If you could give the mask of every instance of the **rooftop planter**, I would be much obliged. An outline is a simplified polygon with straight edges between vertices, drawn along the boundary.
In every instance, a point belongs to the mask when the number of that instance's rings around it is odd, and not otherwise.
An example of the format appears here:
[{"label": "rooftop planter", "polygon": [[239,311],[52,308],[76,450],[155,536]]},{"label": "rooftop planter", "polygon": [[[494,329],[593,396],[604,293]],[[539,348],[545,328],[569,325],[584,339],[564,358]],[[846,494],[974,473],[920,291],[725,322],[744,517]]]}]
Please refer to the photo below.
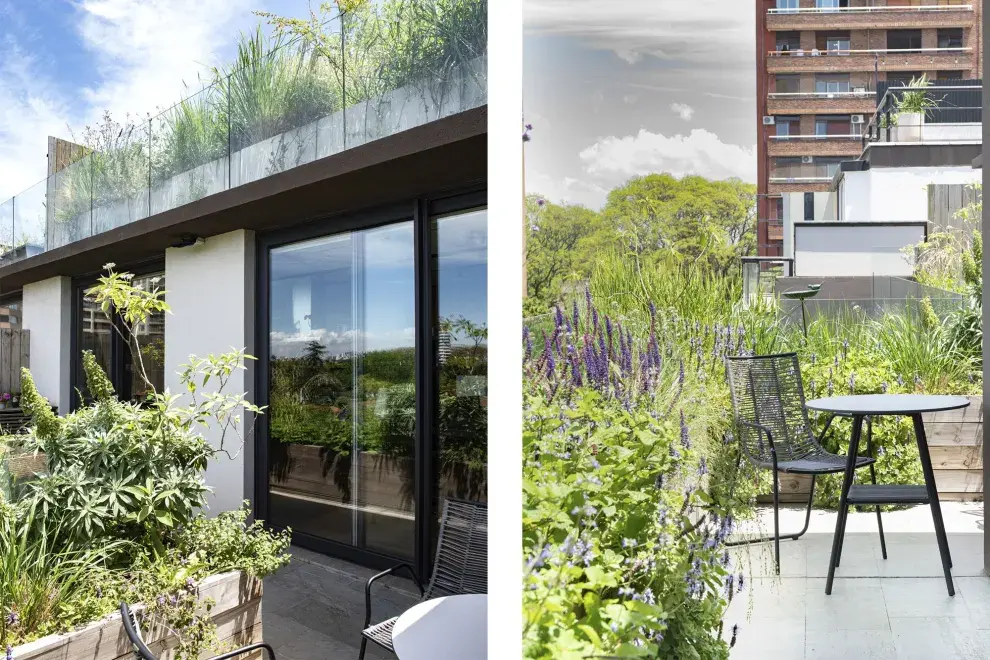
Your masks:
[{"label": "rooftop planter", "polygon": [[[239,647],[262,639],[262,581],[238,571],[209,577],[198,583],[198,599],[203,608],[211,602],[210,619],[216,626],[216,637],[220,645]],[[69,633],[48,636],[13,648],[13,657],[17,660],[125,660],[133,657],[132,647],[123,628],[119,612]],[[150,649],[163,659],[171,658],[178,643],[176,635],[161,625],[146,622],[143,626],[145,639]],[[134,610],[139,614],[145,607],[139,604]]]}]

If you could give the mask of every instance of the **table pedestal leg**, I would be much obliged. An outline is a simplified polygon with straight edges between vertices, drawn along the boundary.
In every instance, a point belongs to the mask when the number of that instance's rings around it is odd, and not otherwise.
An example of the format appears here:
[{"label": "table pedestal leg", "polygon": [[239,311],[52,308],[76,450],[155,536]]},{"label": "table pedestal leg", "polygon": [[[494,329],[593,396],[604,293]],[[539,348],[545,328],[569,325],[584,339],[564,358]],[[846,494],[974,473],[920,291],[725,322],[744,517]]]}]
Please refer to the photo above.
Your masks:
[{"label": "table pedestal leg", "polygon": [[928,495],[945,578],[949,595],[954,597],[954,588],[951,576],[951,559],[939,503],[938,494],[932,464],[921,414],[913,414],[912,418]]},{"label": "table pedestal leg", "polygon": [[863,415],[852,415],[852,435],[847,458],[847,463],[840,495],[839,507],[826,585],[826,595],[831,593],[835,569],[838,564],[845,527],[845,522],[848,511],[847,497],[853,481],[856,461],[863,423]]}]

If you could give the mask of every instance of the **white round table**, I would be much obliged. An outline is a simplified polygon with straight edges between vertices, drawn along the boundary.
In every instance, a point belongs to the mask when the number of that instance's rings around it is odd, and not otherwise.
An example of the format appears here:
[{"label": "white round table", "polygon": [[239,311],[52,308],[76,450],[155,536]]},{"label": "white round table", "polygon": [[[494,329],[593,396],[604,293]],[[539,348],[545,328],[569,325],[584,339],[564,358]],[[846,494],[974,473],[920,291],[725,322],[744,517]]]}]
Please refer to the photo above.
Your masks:
[{"label": "white round table", "polygon": [[487,595],[459,595],[432,599],[419,604],[404,612],[395,623],[392,633],[393,648],[399,660],[485,660],[487,656]]}]

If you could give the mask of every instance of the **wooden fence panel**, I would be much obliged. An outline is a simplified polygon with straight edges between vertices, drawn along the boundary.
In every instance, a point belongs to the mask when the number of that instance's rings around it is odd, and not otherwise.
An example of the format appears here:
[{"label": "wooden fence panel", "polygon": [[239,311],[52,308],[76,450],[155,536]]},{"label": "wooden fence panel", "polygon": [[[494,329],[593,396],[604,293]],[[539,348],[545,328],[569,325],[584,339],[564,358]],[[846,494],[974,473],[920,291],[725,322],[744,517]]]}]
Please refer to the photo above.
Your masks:
[{"label": "wooden fence panel", "polygon": [[29,330],[2,328],[0,332],[0,393],[20,393],[20,375],[22,367],[29,367]]}]

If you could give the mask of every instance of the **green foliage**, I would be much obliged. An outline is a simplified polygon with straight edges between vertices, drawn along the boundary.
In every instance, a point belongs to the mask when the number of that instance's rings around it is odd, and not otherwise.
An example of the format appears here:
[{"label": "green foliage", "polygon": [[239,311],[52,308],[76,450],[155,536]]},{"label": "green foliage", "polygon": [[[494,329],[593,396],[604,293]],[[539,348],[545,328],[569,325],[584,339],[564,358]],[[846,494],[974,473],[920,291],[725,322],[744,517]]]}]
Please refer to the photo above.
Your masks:
[{"label": "green foliage", "polygon": [[[682,446],[676,426],[640,405],[629,410],[589,390],[578,390],[569,405],[546,401],[542,394],[530,392],[524,410],[524,550],[527,562],[524,577],[524,655],[528,658],[585,658],[596,654],[627,657],[728,658],[728,644],[716,635],[732,586],[726,587],[729,570],[717,545],[705,543],[719,531],[692,522],[687,511],[710,504],[710,498],[682,473],[694,456]],[[715,510],[709,509],[709,521],[717,520]]]},{"label": "green foliage", "polygon": [[896,103],[898,115],[906,113],[915,113],[928,116],[931,110],[938,107],[939,100],[931,98],[927,89],[930,85],[926,74],[922,74],[919,78],[912,78],[908,85],[911,91],[903,91],[896,99]]},{"label": "green foliage", "polygon": [[87,549],[60,548],[53,536],[35,534],[31,519],[21,520],[14,510],[0,500],[0,647],[12,646],[42,636],[70,629],[103,616],[114,605],[102,596],[101,587],[107,579],[106,561],[113,547],[99,547]]},{"label": "green foliage", "polygon": [[[240,395],[225,393],[232,376],[250,356],[236,350],[223,355],[191,356],[179,373],[186,401],[179,406],[180,395],[156,391],[149,381],[150,395],[141,405],[117,401],[110,382],[90,352],[82,358],[93,403],[62,418],[56,418],[26,369],[22,379],[22,404],[34,421],[26,434],[4,437],[5,449],[42,454],[48,469],[22,485],[15,505],[0,504],[0,616],[0,643],[18,644],[49,633],[61,632],[114,611],[121,600],[146,603],[146,614],[179,633],[179,658],[196,658],[216,643],[215,626],[209,619],[210,603],[200,601],[196,582],[218,572],[240,570],[262,577],[287,563],[288,533],[271,534],[258,522],[246,525],[246,508],[207,519],[202,512],[208,491],[202,476],[208,464],[231,452],[229,435],[241,438],[241,415],[263,412]],[[89,293],[108,314],[118,315],[129,346],[140,352],[135,328],[147,322],[150,315],[169,311],[159,290],[134,287],[130,274],[114,272],[110,263],[107,273]],[[210,445],[201,433],[213,428],[217,446]]]},{"label": "green foliage", "polygon": [[98,390],[90,392],[95,402],[64,417],[58,435],[45,437],[33,430],[17,440],[23,450],[45,453],[49,471],[26,484],[26,503],[35,516],[43,534],[62,533],[58,541],[81,547],[106,539],[145,539],[159,552],[164,551],[163,538],[167,531],[190,520],[196,510],[204,506],[207,491],[202,473],[214,452],[208,443],[172,408],[169,399],[162,395],[151,405],[144,407],[118,401],[106,391],[109,381],[91,355],[84,361],[88,382],[97,384]]},{"label": "green foliage", "polygon": [[274,533],[267,531],[261,521],[246,523],[249,512],[249,503],[245,502],[241,509],[223,512],[214,518],[198,517],[173,535],[175,552],[180,556],[197,556],[201,559],[203,569],[207,575],[239,570],[255,576],[263,577],[273,573],[286,564],[288,560],[287,550],[290,543],[289,532]]}]

